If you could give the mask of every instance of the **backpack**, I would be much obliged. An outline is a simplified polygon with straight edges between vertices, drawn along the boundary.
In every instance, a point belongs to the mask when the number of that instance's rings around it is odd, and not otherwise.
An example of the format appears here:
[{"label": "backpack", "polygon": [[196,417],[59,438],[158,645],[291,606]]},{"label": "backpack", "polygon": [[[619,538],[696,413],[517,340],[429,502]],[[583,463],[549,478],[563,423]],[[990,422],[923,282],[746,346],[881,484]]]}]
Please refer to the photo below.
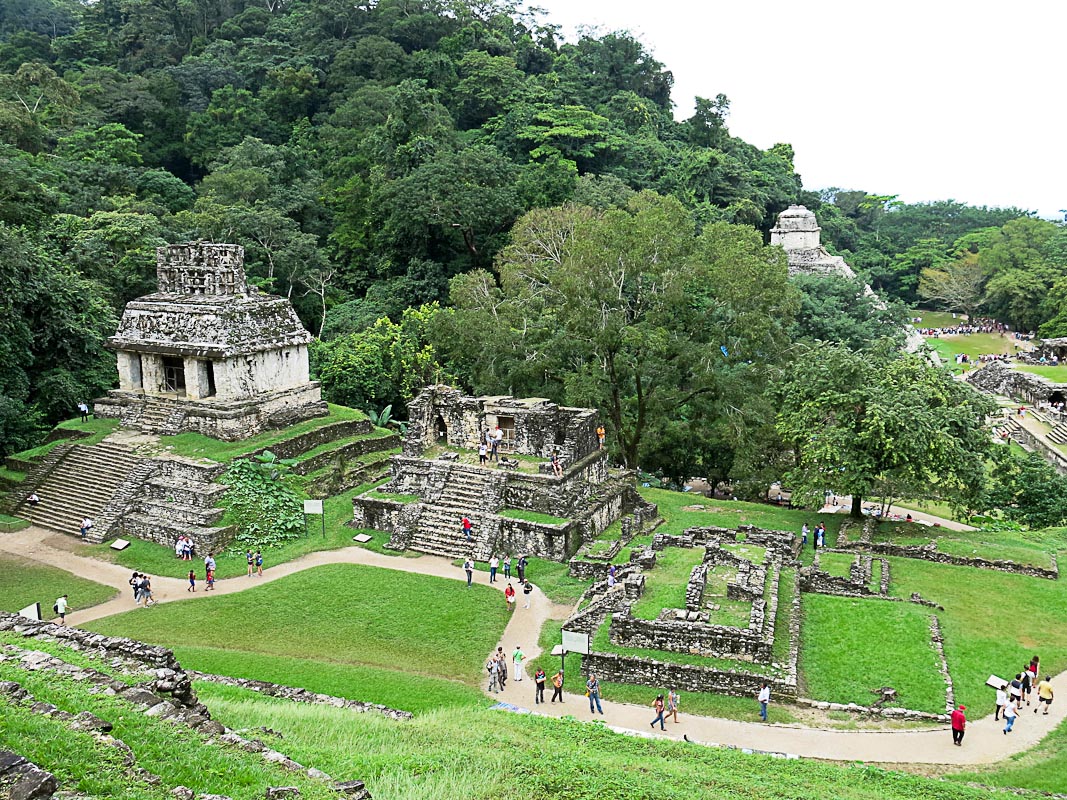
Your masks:
[{"label": "backpack", "polygon": [[57,605],[57,603],[53,605],[53,610],[55,613],[59,613],[58,603]]}]

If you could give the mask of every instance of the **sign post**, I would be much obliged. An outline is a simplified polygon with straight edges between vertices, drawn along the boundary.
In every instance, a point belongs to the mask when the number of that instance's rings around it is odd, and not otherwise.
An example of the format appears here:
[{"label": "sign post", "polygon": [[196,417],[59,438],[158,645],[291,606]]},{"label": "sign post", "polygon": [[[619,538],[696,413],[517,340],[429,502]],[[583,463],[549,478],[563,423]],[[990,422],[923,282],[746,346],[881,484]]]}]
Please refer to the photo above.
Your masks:
[{"label": "sign post", "polygon": [[319,499],[317,500],[304,500],[303,504],[305,531],[305,535],[307,535],[307,516],[310,514],[315,515],[319,515],[321,519],[322,531],[323,538],[325,538],[325,523],[323,507],[323,501]]},{"label": "sign post", "polygon": [[565,676],[565,657],[568,652],[572,652],[581,654],[588,655],[590,651],[590,634],[581,632],[562,630],[562,644],[555,647],[552,652],[553,655],[559,655],[561,658],[561,671],[563,671]]}]

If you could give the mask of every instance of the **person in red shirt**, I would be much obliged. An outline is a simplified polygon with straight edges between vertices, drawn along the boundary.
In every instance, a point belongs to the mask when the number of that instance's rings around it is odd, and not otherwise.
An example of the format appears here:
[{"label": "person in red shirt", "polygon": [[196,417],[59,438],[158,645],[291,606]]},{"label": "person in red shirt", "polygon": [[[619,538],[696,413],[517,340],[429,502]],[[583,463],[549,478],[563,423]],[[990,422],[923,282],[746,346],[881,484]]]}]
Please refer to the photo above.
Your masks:
[{"label": "person in red shirt", "polygon": [[953,742],[957,746],[961,746],[965,731],[966,721],[965,712],[966,706],[961,705],[950,714]]},{"label": "person in red shirt", "polygon": [[506,601],[506,606],[509,611],[514,607],[516,592],[512,585],[509,583],[504,592]]}]

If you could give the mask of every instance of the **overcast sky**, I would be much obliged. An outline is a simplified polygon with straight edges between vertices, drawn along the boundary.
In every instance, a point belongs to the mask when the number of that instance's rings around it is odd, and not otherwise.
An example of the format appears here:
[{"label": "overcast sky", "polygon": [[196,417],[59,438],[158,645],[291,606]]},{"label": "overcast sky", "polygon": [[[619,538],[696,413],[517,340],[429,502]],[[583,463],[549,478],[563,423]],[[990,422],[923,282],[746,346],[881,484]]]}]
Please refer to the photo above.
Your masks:
[{"label": "overcast sky", "polygon": [[548,12],[546,21],[561,25],[566,39],[574,42],[577,25],[597,25],[604,31],[631,30],[674,75],[675,115],[680,118],[691,116],[694,96],[726,94],[732,104],[728,124],[732,133],[763,149],[782,141],[794,145],[796,168],[809,190],[833,186],[897,195],[907,203],[951,198],[976,205],[1017,206],[1062,219],[1067,205],[1067,101],[1067,47],[1067,1],[1042,0],[1005,3],[955,0],[897,0],[891,4],[856,0],[732,0],[534,0]]}]

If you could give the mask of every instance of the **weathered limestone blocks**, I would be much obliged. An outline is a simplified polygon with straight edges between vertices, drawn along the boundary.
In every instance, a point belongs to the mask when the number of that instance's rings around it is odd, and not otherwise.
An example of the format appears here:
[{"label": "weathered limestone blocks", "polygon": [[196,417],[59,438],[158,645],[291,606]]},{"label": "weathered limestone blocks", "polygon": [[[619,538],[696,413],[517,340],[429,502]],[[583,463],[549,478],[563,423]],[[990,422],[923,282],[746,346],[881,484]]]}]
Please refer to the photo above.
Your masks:
[{"label": "weathered limestone blocks", "polygon": [[10,751],[0,750],[0,798],[7,800],[47,800],[58,790],[58,782],[52,774],[38,767],[24,758]]}]

